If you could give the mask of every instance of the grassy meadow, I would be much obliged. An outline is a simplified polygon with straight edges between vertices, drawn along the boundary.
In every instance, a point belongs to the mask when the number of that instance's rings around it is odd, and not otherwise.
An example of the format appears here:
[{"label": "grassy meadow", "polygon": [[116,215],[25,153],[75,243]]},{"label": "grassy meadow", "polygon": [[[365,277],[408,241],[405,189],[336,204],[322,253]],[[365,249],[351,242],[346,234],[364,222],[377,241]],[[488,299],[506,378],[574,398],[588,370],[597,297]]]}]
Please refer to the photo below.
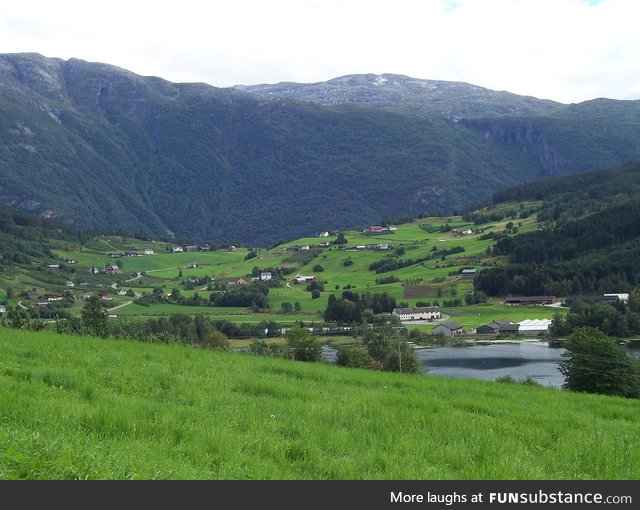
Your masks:
[{"label": "grassy meadow", "polygon": [[541,387],[351,369],[200,349],[183,345],[163,345],[59,335],[0,328],[0,479],[425,479],[636,479],[640,469],[640,401],[573,393]]},{"label": "grassy meadow", "polygon": [[[187,291],[184,283],[190,278],[201,278],[205,275],[218,282],[241,277],[249,281],[253,268],[286,267],[295,271],[278,286],[270,288],[270,310],[262,314],[251,313],[247,310],[206,307],[194,307],[169,304],[136,305],[131,297],[112,295],[113,306],[125,305],[112,313],[121,317],[154,317],[179,313],[203,313],[236,321],[258,321],[263,319],[287,322],[294,320],[319,321],[331,295],[339,298],[346,288],[358,293],[389,293],[399,303],[415,306],[419,302],[437,302],[442,306],[444,300],[463,297],[474,288],[471,279],[461,279],[457,272],[464,267],[481,268],[496,261],[486,256],[486,250],[494,241],[490,239],[480,239],[481,233],[502,232],[510,218],[477,226],[457,216],[422,218],[397,226],[397,230],[372,235],[357,231],[346,231],[347,244],[343,246],[332,245],[318,249],[320,242],[331,242],[334,238],[307,237],[268,248],[256,248],[258,256],[245,260],[250,248],[242,247],[234,253],[223,249],[200,252],[173,253],[169,244],[115,236],[101,236],[80,247],[56,250],[54,254],[61,259],[76,258],[79,263],[73,268],[75,281],[89,280],[89,290],[98,285],[105,287],[117,280],[120,290],[141,294],[159,287],[168,293],[177,288],[185,298],[196,293],[207,300],[210,293],[204,285]],[[517,321],[527,318],[550,318],[553,311],[541,310],[533,315],[527,310],[511,310],[494,300],[490,308],[458,307],[448,309],[446,313],[470,329],[499,318],[508,318]],[[428,259],[406,267],[379,274],[369,269],[370,264],[384,259],[397,257],[397,248],[403,248],[401,259]],[[324,291],[314,300],[305,285],[294,285],[294,274],[315,275],[324,285]],[[121,263],[125,277],[89,276],[88,271],[91,266],[103,267],[116,261]],[[153,255],[112,259],[108,254],[134,250],[141,252],[148,248],[155,250]],[[534,215],[516,222],[520,231],[533,230],[537,225]],[[300,313],[283,316],[280,312],[284,303],[299,303]],[[286,249],[306,245],[317,248],[316,256],[309,259],[307,251],[290,252]],[[388,242],[390,250],[361,250],[354,247]],[[473,228],[474,234],[454,236],[451,231],[441,229],[446,226],[458,229]],[[463,252],[438,256],[439,251],[462,246]],[[515,204],[505,204],[497,207],[514,210]],[[378,280],[388,277],[396,279],[386,284]],[[424,330],[432,327],[410,325]],[[79,311],[83,302],[78,302],[75,307]],[[318,265],[322,266],[323,271],[315,271]],[[536,206],[527,202],[524,207]],[[193,263],[198,265],[194,268],[188,268]]]}]

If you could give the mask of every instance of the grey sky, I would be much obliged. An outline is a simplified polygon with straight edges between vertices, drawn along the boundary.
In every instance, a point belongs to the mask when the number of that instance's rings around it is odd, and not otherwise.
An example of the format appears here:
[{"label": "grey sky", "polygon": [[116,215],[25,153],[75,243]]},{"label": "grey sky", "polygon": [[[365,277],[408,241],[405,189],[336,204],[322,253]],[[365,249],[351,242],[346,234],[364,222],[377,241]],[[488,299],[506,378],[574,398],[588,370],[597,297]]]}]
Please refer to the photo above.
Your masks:
[{"label": "grey sky", "polygon": [[282,81],[314,82],[354,73],[400,73],[417,78],[462,81],[485,87],[569,103],[597,98],[640,99],[640,37],[637,25],[640,15],[640,3],[636,0],[212,0],[138,0],[99,2],[87,0],[25,0],[15,1],[0,0],[0,53],[37,52],[49,57],[77,58],[116,65],[143,75],[154,75],[176,82],[198,81],[221,87],[239,84],[275,83]]}]

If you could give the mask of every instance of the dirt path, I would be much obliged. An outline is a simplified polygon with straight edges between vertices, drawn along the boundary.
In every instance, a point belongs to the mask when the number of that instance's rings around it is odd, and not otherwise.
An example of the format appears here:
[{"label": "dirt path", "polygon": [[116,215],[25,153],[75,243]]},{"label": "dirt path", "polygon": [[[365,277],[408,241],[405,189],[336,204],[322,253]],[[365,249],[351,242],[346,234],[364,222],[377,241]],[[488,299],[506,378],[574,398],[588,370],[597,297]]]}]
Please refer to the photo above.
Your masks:
[{"label": "dirt path", "polygon": [[129,301],[120,305],[107,309],[108,312],[112,312],[113,311],[124,307],[133,303],[133,301]]}]

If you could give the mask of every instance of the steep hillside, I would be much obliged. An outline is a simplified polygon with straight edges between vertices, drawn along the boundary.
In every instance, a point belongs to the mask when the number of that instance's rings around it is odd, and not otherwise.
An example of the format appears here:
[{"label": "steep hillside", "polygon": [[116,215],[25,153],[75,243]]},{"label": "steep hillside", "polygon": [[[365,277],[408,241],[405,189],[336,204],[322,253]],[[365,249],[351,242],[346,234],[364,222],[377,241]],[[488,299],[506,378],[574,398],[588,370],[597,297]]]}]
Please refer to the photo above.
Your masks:
[{"label": "steep hillside", "polygon": [[[587,123],[581,108],[568,109],[552,103],[466,86],[446,87],[446,102],[434,103],[436,110],[461,105],[464,121],[452,122],[461,115],[430,114],[411,108],[392,108],[393,95],[384,109],[367,104],[322,105],[296,100],[268,99],[236,89],[221,89],[202,84],[174,84],[155,77],[142,77],[118,68],[73,59],[66,61],[29,54],[0,55],[0,200],[44,216],[56,217],[80,226],[114,226],[191,238],[198,241],[229,241],[266,245],[282,239],[292,239],[330,228],[361,228],[390,216],[449,213],[491,196],[498,189],[550,175],[593,168],[593,164],[640,159],[640,148],[633,140],[639,127],[634,102],[597,103],[604,120],[592,114]],[[539,130],[527,128],[532,123],[541,126]],[[513,116],[525,112],[526,120]]]},{"label": "steep hillside", "polygon": [[537,217],[545,225],[538,230],[497,241],[493,251],[495,255],[508,257],[509,264],[501,267],[484,270],[475,278],[474,287],[491,295],[552,294],[556,295],[630,292],[640,284],[640,179],[640,164],[636,163],[613,169],[589,172],[521,186],[497,193],[493,199],[497,203],[512,200],[542,200]]}]

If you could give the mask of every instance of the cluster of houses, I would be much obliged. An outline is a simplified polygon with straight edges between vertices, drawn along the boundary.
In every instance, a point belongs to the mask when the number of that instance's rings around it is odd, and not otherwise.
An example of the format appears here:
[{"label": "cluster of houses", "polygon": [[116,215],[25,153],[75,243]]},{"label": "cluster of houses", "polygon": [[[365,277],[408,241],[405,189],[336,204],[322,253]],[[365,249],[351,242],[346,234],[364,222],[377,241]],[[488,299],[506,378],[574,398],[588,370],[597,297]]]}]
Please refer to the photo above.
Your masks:
[{"label": "cluster of houses", "polygon": [[[207,251],[211,250],[209,245],[187,245],[185,246],[175,246],[171,248],[171,252],[190,252]],[[237,251],[237,248],[234,246],[230,246],[226,251]],[[228,249],[230,248],[234,248],[234,250]]]},{"label": "cluster of houses", "polygon": [[[548,330],[551,324],[551,319],[528,319],[517,323],[507,320],[498,320],[482,326],[476,329],[465,332],[462,325],[455,321],[450,320],[444,321],[436,325],[432,330],[433,335],[447,336],[448,337],[466,334],[490,335],[509,334],[524,334],[535,335]],[[432,322],[441,319],[441,312],[439,306],[430,306],[426,307],[419,307],[397,308],[393,309],[392,313],[400,318],[401,321],[418,321],[423,320],[428,322]]]},{"label": "cluster of houses", "polygon": [[462,230],[458,229],[452,229],[451,231],[451,235],[455,237],[455,236],[466,235],[471,235],[473,234],[473,230],[469,228],[467,229]]},{"label": "cluster of houses", "polygon": [[135,250],[130,250],[119,253],[112,252],[107,255],[111,258],[132,257],[136,257],[146,255],[154,255],[155,253],[153,249],[148,248],[142,251]]},{"label": "cluster of houses", "polygon": [[[258,277],[252,277],[250,281],[270,281],[272,278],[272,272],[261,272]],[[242,278],[233,278],[226,281],[227,285],[231,286],[244,285],[248,283],[246,279]]]},{"label": "cluster of houses", "polygon": [[449,336],[457,336],[465,334],[474,335],[536,335],[548,331],[552,321],[551,319],[528,319],[517,323],[507,320],[498,320],[469,331],[465,333],[462,325],[455,321],[446,321],[439,324],[433,328],[432,333],[434,335]]},{"label": "cluster of houses", "polygon": [[388,232],[393,232],[397,231],[397,226],[395,225],[389,225],[385,227],[383,226],[370,226],[364,229],[362,232],[366,234],[376,234]]},{"label": "cluster of houses", "polygon": [[388,243],[371,243],[366,245],[361,245],[346,247],[344,251],[348,251],[352,252],[354,251],[375,250],[388,250],[393,247]]}]

